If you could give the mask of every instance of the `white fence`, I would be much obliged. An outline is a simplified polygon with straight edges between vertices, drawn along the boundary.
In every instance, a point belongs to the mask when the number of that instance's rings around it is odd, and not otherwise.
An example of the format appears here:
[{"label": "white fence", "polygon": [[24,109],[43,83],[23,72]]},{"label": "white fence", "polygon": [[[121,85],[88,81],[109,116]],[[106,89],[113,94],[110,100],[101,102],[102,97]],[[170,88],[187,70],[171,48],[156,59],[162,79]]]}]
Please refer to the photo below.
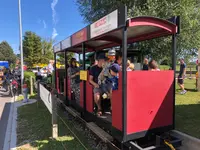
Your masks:
[{"label": "white fence", "polygon": [[48,109],[51,114],[52,114],[52,96],[50,92],[41,84],[39,84],[39,89],[40,91],[39,92],[41,100],[42,100]]}]

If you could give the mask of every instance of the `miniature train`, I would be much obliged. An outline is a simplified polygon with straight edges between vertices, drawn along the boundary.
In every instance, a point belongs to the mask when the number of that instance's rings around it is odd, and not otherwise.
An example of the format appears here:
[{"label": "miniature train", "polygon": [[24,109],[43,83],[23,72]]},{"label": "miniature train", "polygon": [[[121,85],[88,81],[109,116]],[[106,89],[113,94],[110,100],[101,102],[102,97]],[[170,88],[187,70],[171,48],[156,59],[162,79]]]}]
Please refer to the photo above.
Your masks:
[{"label": "miniature train", "polygon": [[[125,5],[90,25],[75,33],[71,36],[55,45],[54,46],[54,59],[58,53],[64,53],[66,67],[67,65],[67,53],[70,52],[82,54],[83,58],[82,71],[82,75],[80,85],[80,99],[78,104],[75,100],[70,85],[70,80],[67,75],[67,66],[64,70],[56,69],[55,84],[60,97],[65,103],[65,104],[75,108],[81,113],[83,118],[88,122],[93,121],[99,126],[107,131],[120,143],[122,143],[122,150],[125,144],[131,149],[142,149],[146,148],[159,149],[165,147],[164,141],[169,141],[172,145],[180,146],[180,141],[174,137],[170,136],[168,133],[175,128],[175,72],[176,62],[175,58],[176,46],[176,37],[179,33],[180,23],[179,17],[173,17],[167,20],[153,17],[145,16],[127,19],[127,9]],[[119,71],[118,90],[112,92],[112,114],[107,114],[105,118],[95,116],[95,106],[93,92],[93,88],[89,82],[89,72],[85,66],[85,54],[88,52],[99,52],[107,48],[115,47],[119,46],[122,53],[123,60],[122,63],[122,70],[120,73]],[[172,70],[155,72],[151,71],[140,71],[140,70],[128,72],[126,69],[127,55],[131,55],[131,53],[127,51],[127,44],[158,38],[171,35],[172,39]],[[105,100],[102,104],[106,104]]]}]

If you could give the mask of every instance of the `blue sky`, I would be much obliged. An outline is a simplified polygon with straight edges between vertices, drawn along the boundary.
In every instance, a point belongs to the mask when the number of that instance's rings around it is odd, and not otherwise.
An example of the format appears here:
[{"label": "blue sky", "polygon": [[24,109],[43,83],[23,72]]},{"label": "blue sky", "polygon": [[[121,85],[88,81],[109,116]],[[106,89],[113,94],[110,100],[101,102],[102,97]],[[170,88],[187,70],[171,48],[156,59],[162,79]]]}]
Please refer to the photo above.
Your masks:
[{"label": "blue sky", "polygon": [[[80,29],[86,26],[84,23],[82,18],[79,13],[78,8],[74,0],[21,0],[22,13],[22,17],[23,33],[26,31],[31,31],[35,32],[42,37],[47,38],[51,38],[53,33],[57,42],[64,39]],[[19,37],[18,14],[18,0],[1,0],[0,11],[0,42],[6,40],[12,47],[15,53],[19,53],[18,46],[19,48]]]}]

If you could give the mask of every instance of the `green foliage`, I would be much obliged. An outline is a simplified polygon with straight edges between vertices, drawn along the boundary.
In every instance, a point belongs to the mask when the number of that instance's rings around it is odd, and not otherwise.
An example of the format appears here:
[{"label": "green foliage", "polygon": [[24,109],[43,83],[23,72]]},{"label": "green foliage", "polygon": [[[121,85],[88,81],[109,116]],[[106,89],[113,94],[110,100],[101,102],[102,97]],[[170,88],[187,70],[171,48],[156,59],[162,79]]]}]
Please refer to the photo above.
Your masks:
[{"label": "green foliage", "polygon": [[[65,64],[65,59],[64,52],[62,53],[57,54],[57,61],[61,63],[61,64]],[[68,63],[71,59],[72,58],[74,57],[74,53],[69,52],[67,53],[67,57]]]},{"label": "green foliage", "polygon": [[35,80],[35,74],[33,72],[29,71],[25,71],[24,74],[24,79],[30,89],[30,82],[31,80],[30,80],[32,76],[32,82],[33,84]]},{"label": "green foliage", "polygon": [[2,41],[0,44],[0,61],[8,61],[9,63],[10,64],[15,62],[16,58],[15,54],[14,54],[13,50],[9,44],[5,41]]},{"label": "green foliage", "polygon": [[[181,20],[181,33],[178,37],[177,42],[178,40],[177,47],[177,57],[187,57],[187,59],[191,59],[191,57],[197,57],[197,50],[200,46],[200,27],[199,29],[200,21],[200,9],[198,0],[176,0],[178,1],[172,0],[111,0],[107,1],[103,0],[76,0],[79,7],[80,13],[83,17],[85,22],[91,23],[99,19],[110,12],[116,9],[121,5],[126,4],[128,8],[128,18],[140,16],[152,16],[167,19],[173,16],[180,16]],[[138,48],[143,51],[144,55],[148,54],[155,59],[161,62],[165,56],[170,62],[171,52],[171,38],[160,38],[149,41],[146,41],[139,44]]]},{"label": "green foliage", "polygon": [[50,59],[51,61],[53,58],[53,48],[52,50],[53,40],[51,39],[42,39],[42,56],[41,63],[48,63]]},{"label": "green foliage", "polygon": [[48,63],[50,59],[53,59],[53,54],[52,47],[53,41],[50,39],[43,39],[39,36],[34,33],[35,32],[27,31],[25,34],[23,42],[24,60],[30,68],[31,66],[32,68],[33,64],[42,63]]}]

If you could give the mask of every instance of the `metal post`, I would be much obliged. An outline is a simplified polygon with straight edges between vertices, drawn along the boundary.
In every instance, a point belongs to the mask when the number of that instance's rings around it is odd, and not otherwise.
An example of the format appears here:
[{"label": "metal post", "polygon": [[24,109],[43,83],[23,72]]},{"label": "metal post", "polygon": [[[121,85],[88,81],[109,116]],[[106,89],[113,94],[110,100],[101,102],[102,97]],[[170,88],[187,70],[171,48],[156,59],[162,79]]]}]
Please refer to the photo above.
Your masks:
[{"label": "metal post", "polygon": [[127,28],[126,24],[127,18],[127,8],[125,5],[123,12],[124,12],[123,21],[124,27],[122,29],[122,46],[121,44],[122,48],[121,50],[122,52],[122,127],[123,141],[124,143],[127,139],[126,140],[127,134],[127,73],[126,69],[127,61]]},{"label": "metal post", "polygon": [[57,80],[56,71],[57,73],[56,68],[56,53],[54,53],[54,78],[55,82],[54,80],[55,85],[54,83],[54,87],[57,91]]},{"label": "metal post", "polygon": [[21,0],[18,0],[18,7],[19,11],[18,9],[19,13],[19,28],[20,38],[19,36],[20,40],[20,49],[21,63],[21,93],[23,93],[23,85],[24,75],[23,60],[23,47],[22,34],[22,30],[21,15]]},{"label": "metal post", "polygon": [[[86,81],[83,81],[83,97],[84,107],[84,111],[86,111]],[[85,43],[82,43],[82,47],[83,59],[83,65],[82,63],[83,67],[83,70],[86,70],[85,61]]]},{"label": "metal post", "polygon": [[[123,120],[122,126],[123,124],[123,132],[124,138],[127,136],[125,136],[126,134],[126,123],[127,125],[126,121],[127,113],[126,114],[127,106],[127,73],[126,69],[127,61],[127,27],[124,27],[123,29],[123,33],[122,48],[122,97],[123,107],[122,112],[123,110],[122,114]],[[123,139],[125,140],[127,139],[125,139]]]},{"label": "metal post", "polygon": [[51,94],[52,110],[52,138],[54,138],[54,139],[58,137],[58,130],[57,115],[57,96],[54,94],[56,94],[56,90],[53,90],[53,92]]},{"label": "metal post", "polygon": [[68,105],[68,69],[67,71],[68,67],[67,69],[68,65],[67,56],[67,52],[66,49],[64,54],[65,56],[65,91],[66,91],[65,95],[66,99],[65,98],[66,103],[64,104]]},{"label": "metal post", "polygon": [[173,94],[173,128],[175,128],[175,96],[176,82],[176,34],[173,34],[172,37],[172,69],[174,72],[174,80],[173,85],[174,89]]}]

